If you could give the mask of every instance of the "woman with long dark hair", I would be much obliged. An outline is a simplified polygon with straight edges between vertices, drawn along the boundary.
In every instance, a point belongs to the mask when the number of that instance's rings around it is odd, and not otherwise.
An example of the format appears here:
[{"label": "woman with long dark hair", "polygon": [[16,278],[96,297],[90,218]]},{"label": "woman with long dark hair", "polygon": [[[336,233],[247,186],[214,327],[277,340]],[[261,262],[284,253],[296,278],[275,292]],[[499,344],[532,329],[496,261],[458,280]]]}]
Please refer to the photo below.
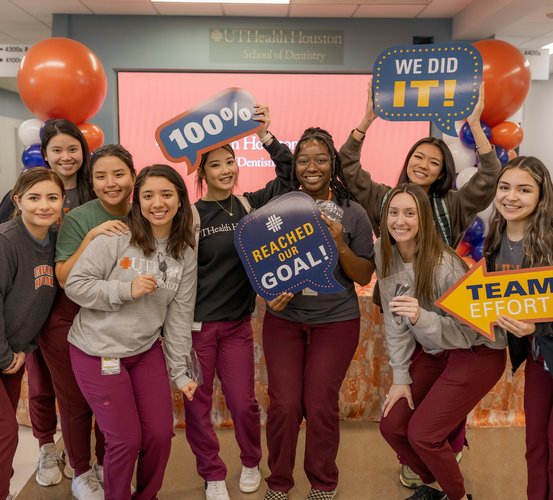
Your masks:
[{"label": "woman with long dark hair", "polygon": [[[89,244],[71,271],[65,287],[67,295],[81,307],[69,332],[71,364],[80,387],[105,435],[106,453],[104,464],[104,499],[109,500],[131,499],[131,481],[138,456],[136,498],[154,499],[161,488],[173,436],[172,400],[166,362],[171,380],[191,400],[197,385],[188,377],[186,360],[192,347],[191,329],[196,291],[196,263],[191,211],[186,187],[180,175],[168,165],[153,165],[143,169],[137,177],[133,194],[133,203],[128,219],[128,233],[117,236],[100,235]],[[160,336],[163,329],[163,350]]]}]

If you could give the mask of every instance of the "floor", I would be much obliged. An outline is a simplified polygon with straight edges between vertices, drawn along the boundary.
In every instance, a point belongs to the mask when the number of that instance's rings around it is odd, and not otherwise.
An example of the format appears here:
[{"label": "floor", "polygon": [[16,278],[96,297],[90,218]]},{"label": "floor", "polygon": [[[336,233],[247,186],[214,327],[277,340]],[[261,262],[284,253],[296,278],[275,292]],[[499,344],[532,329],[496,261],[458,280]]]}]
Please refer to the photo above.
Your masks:
[{"label": "floor", "polygon": [[[398,481],[398,467],[394,454],[381,437],[376,422],[342,422],[341,427],[341,443],[338,459],[340,471],[340,481],[336,500],[379,500],[384,499],[401,500],[410,496],[410,491],[400,485]],[[524,428],[509,428],[468,429],[470,449],[465,451],[461,465],[468,492],[472,493],[475,500],[521,500],[525,498],[526,475],[524,457]],[[205,500],[203,482],[195,472],[195,461],[182,431],[177,431],[173,443],[171,458],[166,473],[163,489],[158,496],[159,500]],[[36,485],[33,474],[39,452],[29,429],[21,428],[20,443],[15,465],[16,476],[12,482],[12,491],[20,491],[16,500],[71,499],[69,480],[65,479],[58,485],[46,488]],[[221,454],[228,467],[227,485],[232,500],[262,500],[265,489],[264,482],[258,493],[242,494],[237,487],[240,468],[238,453],[232,430],[218,430],[222,450]],[[310,487],[301,466],[305,432],[301,431],[295,474],[296,485],[290,493],[290,500],[304,499]],[[265,442],[263,443],[265,456],[261,464],[262,475],[267,475]]]}]

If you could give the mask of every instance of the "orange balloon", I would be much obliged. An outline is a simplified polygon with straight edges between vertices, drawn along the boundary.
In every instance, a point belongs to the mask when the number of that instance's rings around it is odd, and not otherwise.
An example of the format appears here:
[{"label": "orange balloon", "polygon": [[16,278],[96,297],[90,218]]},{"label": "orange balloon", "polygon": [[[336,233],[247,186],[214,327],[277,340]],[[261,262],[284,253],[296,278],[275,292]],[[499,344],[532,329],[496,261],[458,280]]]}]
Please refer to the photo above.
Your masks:
[{"label": "orange balloon", "polygon": [[94,124],[89,122],[85,122],[78,125],[86,140],[90,152],[92,152],[99,147],[103,145],[104,140],[104,136],[103,132],[100,127]]},{"label": "orange balloon", "polygon": [[502,147],[507,150],[512,150],[519,146],[524,137],[522,128],[515,122],[506,121],[498,124],[491,128],[491,141],[494,145]]},{"label": "orange balloon", "polygon": [[476,262],[472,257],[468,256],[463,256],[462,258],[468,266],[469,268],[473,266]]},{"label": "orange balloon", "polygon": [[470,251],[471,247],[470,244],[464,241],[461,241],[457,247],[456,250],[457,254],[462,257],[467,255]]},{"label": "orange balloon", "polygon": [[485,83],[485,95],[484,110],[480,119],[492,127],[505,120],[516,112],[522,105],[529,91],[531,80],[531,75],[528,61],[518,49],[509,43],[499,40],[481,40],[472,44],[479,50],[483,60],[483,79]]},{"label": "orange balloon", "polygon": [[518,155],[518,153],[514,150],[509,150],[508,153],[509,160],[511,160],[517,157]]},{"label": "orange balloon", "polygon": [[21,98],[32,113],[42,120],[54,118],[64,118],[76,123],[82,123],[95,114],[104,102],[107,90],[107,80],[102,64],[95,54],[83,44],[67,38],[50,38],[33,45],[24,56],[17,75],[18,87]]}]

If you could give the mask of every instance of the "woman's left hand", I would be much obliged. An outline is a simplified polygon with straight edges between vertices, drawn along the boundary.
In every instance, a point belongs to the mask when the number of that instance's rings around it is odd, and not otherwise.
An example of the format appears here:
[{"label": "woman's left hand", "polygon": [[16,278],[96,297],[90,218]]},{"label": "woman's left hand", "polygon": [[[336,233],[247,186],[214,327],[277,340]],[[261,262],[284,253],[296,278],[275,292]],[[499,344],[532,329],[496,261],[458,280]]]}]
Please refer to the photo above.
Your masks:
[{"label": "woman's left hand", "polygon": [[191,401],[193,400],[193,396],[198,386],[199,385],[195,382],[191,382],[183,387],[179,390],[186,396],[187,399]]},{"label": "woman's left hand", "polygon": [[343,237],[344,234],[343,229],[343,225],[338,222],[334,221],[330,219],[325,215],[321,213],[321,217],[329,229],[333,239],[336,245],[338,250],[345,244]]},{"label": "woman's left hand", "polygon": [[263,128],[256,132],[260,139],[264,137],[268,133],[268,129],[271,122],[269,112],[269,107],[265,105],[258,104],[254,106],[254,114],[253,119],[263,124]]},{"label": "woman's left hand", "polygon": [[485,89],[485,85],[483,80],[480,85],[479,90],[478,100],[471,114],[467,117],[467,121],[470,127],[475,125],[480,126],[480,120],[484,109]]},{"label": "woman's left hand", "polygon": [[520,321],[508,316],[499,316],[497,320],[497,325],[503,328],[517,337],[524,337],[535,333],[536,327],[534,323],[528,323]]},{"label": "woman's left hand", "polygon": [[409,318],[412,325],[416,324],[420,316],[420,308],[418,300],[414,297],[408,296],[396,296],[390,301],[389,305],[390,311],[399,315]]}]

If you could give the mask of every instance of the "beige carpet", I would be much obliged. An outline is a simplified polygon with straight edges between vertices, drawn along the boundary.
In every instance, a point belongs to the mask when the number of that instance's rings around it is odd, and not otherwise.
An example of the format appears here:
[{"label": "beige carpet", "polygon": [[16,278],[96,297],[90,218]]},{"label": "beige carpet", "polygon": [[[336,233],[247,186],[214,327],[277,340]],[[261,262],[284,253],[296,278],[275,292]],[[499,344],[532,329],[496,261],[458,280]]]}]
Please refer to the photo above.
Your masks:
[{"label": "beige carpet", "polygon": [[[381,437],[376,423],[343,422],[341,444],[338,459],[340,481],[336,500],[402,500],[410,496],[410,492],[398,483],[398,467],[394,454]],[[525,498],[526,474],[524,456],[524,428],[500,428],[496,429],[469,429],[468,434],[470,449],[465,451],[461,466],[466,481],[467,491],[474,494],[474,500],[521,500]],[[205,500],[203,482],[196,474],[195,461],[182,431],[178,431],[173,441],[171,457],[166,473],[163,488],[159,495],[159,500]],[[228,468],[227,484],[231,500],[262,500],[265,489],[264,481],[258,492],[246,495],[239,491],[238,482],[240,471],[239,455],[232,430],[220,430],[218,434],[221,442],[222,456]],[[32,477],[16,500],[71,499],[70,481],[65,479],[58,485],[47,488],[39,487]],[[304,434],[302,430],[298,447],[295,475],[296,486],[290,493],[290,500],[304,499],[309,489],[302,466],[303,460]],[[261,463],[262,474],[267,475],[266,454]]]}]

